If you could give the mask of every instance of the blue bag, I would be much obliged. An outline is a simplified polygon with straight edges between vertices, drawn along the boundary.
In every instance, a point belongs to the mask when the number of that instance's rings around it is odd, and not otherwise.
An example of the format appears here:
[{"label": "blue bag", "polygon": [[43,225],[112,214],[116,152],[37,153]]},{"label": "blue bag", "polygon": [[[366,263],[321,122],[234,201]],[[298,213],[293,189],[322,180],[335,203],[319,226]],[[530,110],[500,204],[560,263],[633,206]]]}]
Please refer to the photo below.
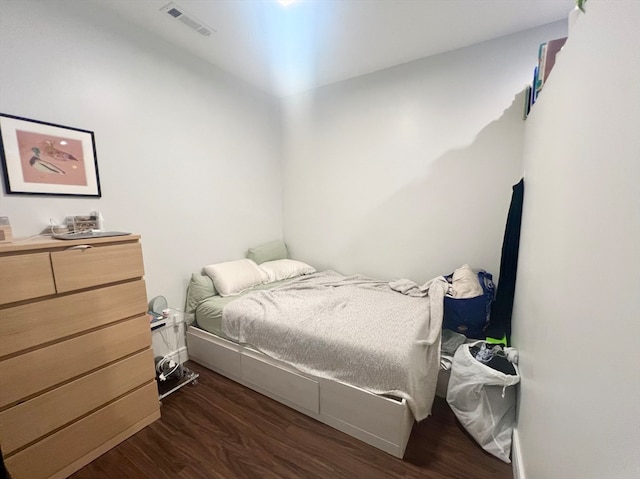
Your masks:
[{"label": "blue bag", "polygon": [[[478,273],[478,279],[483,290],[483,295],[472,298],[456,298],[448,296],[444,296],[444,309],[443,328],[451,330],[463,334],[469,338],[484,339],[485,335],[484,332],[489,324],[491,308],[495,292],[495,287],[490,273],[480,270]],[[445,277],[450,284],[452,280],[453,273]]]}]

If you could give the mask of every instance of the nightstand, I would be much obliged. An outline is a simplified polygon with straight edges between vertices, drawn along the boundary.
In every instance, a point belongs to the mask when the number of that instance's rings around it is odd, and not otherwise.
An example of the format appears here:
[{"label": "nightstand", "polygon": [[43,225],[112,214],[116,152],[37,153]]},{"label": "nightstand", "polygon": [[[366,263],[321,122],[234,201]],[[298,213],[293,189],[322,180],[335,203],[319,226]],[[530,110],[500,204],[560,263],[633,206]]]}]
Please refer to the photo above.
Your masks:
[{"label": "nightstand", "polygon": [[[169,308],[164,311],[166,314],[164,318],[150,322],[150,326],[154,339],[154,343],[162,345],[155,340],[157,335],[161,338],[164,345],[169,351],[163,355],[156,355],[156,380],[158,389],[159,399],[164,398],[188,384],[195,386],[199,375],[183,365],[180,356],[180,352],[182,348],[179,347],[180,339],[184,340],[184,328],[181,335],[179,330],[185,327],[184,314],[181,310]],[[164,360],[164,364],[171,360],[175,361],[175,365],[169,369],[158,365],[161,360]],[[161,379],[163,371],[168,373],[166,379]],[[168,338],[172,337],[173,341]]]}]

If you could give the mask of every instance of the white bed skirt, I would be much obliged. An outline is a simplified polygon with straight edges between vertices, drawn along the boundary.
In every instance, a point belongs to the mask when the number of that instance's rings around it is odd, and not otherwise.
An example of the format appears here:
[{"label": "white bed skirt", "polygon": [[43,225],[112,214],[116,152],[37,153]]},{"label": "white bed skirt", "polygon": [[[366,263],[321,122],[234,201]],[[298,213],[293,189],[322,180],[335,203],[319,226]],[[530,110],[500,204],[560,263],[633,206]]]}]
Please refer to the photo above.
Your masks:
[{"label": "white bed skirt", "polygon": [[323,378],[308,376],[283,363],[254,350],[237,344],[192,326],[187,329],[187,346],[190,359],[216,372],[319,421],[399,458],[403,457],[411,432],[414,420],[405,399],[392,399],[374,394],[359,388]]}]

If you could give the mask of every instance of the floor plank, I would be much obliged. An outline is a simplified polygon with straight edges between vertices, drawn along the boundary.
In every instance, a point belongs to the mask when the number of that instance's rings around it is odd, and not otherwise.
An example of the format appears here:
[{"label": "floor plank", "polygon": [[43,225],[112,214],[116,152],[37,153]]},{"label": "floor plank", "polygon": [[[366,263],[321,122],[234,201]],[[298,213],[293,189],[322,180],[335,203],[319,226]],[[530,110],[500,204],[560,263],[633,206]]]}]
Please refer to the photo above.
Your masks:
[{"label": "floor plank", "polygon": [[162,418],[83,468],[71,477],[75,479],[120,478],[186,479],[277,478],[342,478],[513,479],[511,466],[484,452],[465,432],[443,399],[436,398],[432,416],[415,425],[403,461],[391,456],[227,379],[190,361],[187,366],[200,374],[198,386],[185,386],[162,401]]}]

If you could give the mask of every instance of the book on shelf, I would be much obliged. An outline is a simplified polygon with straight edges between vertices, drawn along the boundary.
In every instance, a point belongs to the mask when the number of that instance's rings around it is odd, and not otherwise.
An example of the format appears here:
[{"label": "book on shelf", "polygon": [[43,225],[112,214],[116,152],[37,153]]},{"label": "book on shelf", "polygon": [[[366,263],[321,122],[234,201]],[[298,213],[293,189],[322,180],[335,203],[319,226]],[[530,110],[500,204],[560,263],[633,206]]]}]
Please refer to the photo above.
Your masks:
[{"label": "book on shelf", "polygon": [[540,45],[538,59],[538,78],[536,86],[537,93],[541,91],[555,63],[557,56],[567,39],[567,37],[551,40]]},{"label": "book on shelf", "polygon": [[524,93],[524,100],[523,119],[526,119],[530,111],[531,103],[531,95],[532,89],[531,85],[526,85]]},{"label": "book on shelf", "polygon": [[531,86],[526,88],[525,99],[524,118],[526,119],[532,106],[536,101],[549,75],[555,64],[558,54],[566,42],[567,37],[556,39],[540,44],[538,50],[538,63],[534,70],[533,80]]},{"label": "book on shelf", "polygon": [[532,106],[535,102],[536,96],[536,90],[535,86],[537,81],[537,75],[538,69],[537,65],[534,69],[533,80],[531,85],[527,85],[525,89],[524,100],[523,119],[527,120],[526,119],[530,112]]},{"label": "book on shelf", "polygon": [[543,69],[542,79],[543,85],[547,79],[555,63],[558,54],[566,42],[568,37],[561,38],[549,41],[545,50],[545,56]]},{"label": "book on shelf", "polygon": [[532,86],[532,92],[531,105],[533,105],[537,99],[537,95],[539,91],[537,87],[538,83],[539,75],[539,68],[537,65],[534,69],[533,81]]},{"label": "book on shelf", "polygon": [[545,56],[546,58],[547,43],[543,43],[539,45],[538,58],[537,74],[535,78],[534,87],[537,93],[542,89],[543,79],[541,74],[544,70]]}]

